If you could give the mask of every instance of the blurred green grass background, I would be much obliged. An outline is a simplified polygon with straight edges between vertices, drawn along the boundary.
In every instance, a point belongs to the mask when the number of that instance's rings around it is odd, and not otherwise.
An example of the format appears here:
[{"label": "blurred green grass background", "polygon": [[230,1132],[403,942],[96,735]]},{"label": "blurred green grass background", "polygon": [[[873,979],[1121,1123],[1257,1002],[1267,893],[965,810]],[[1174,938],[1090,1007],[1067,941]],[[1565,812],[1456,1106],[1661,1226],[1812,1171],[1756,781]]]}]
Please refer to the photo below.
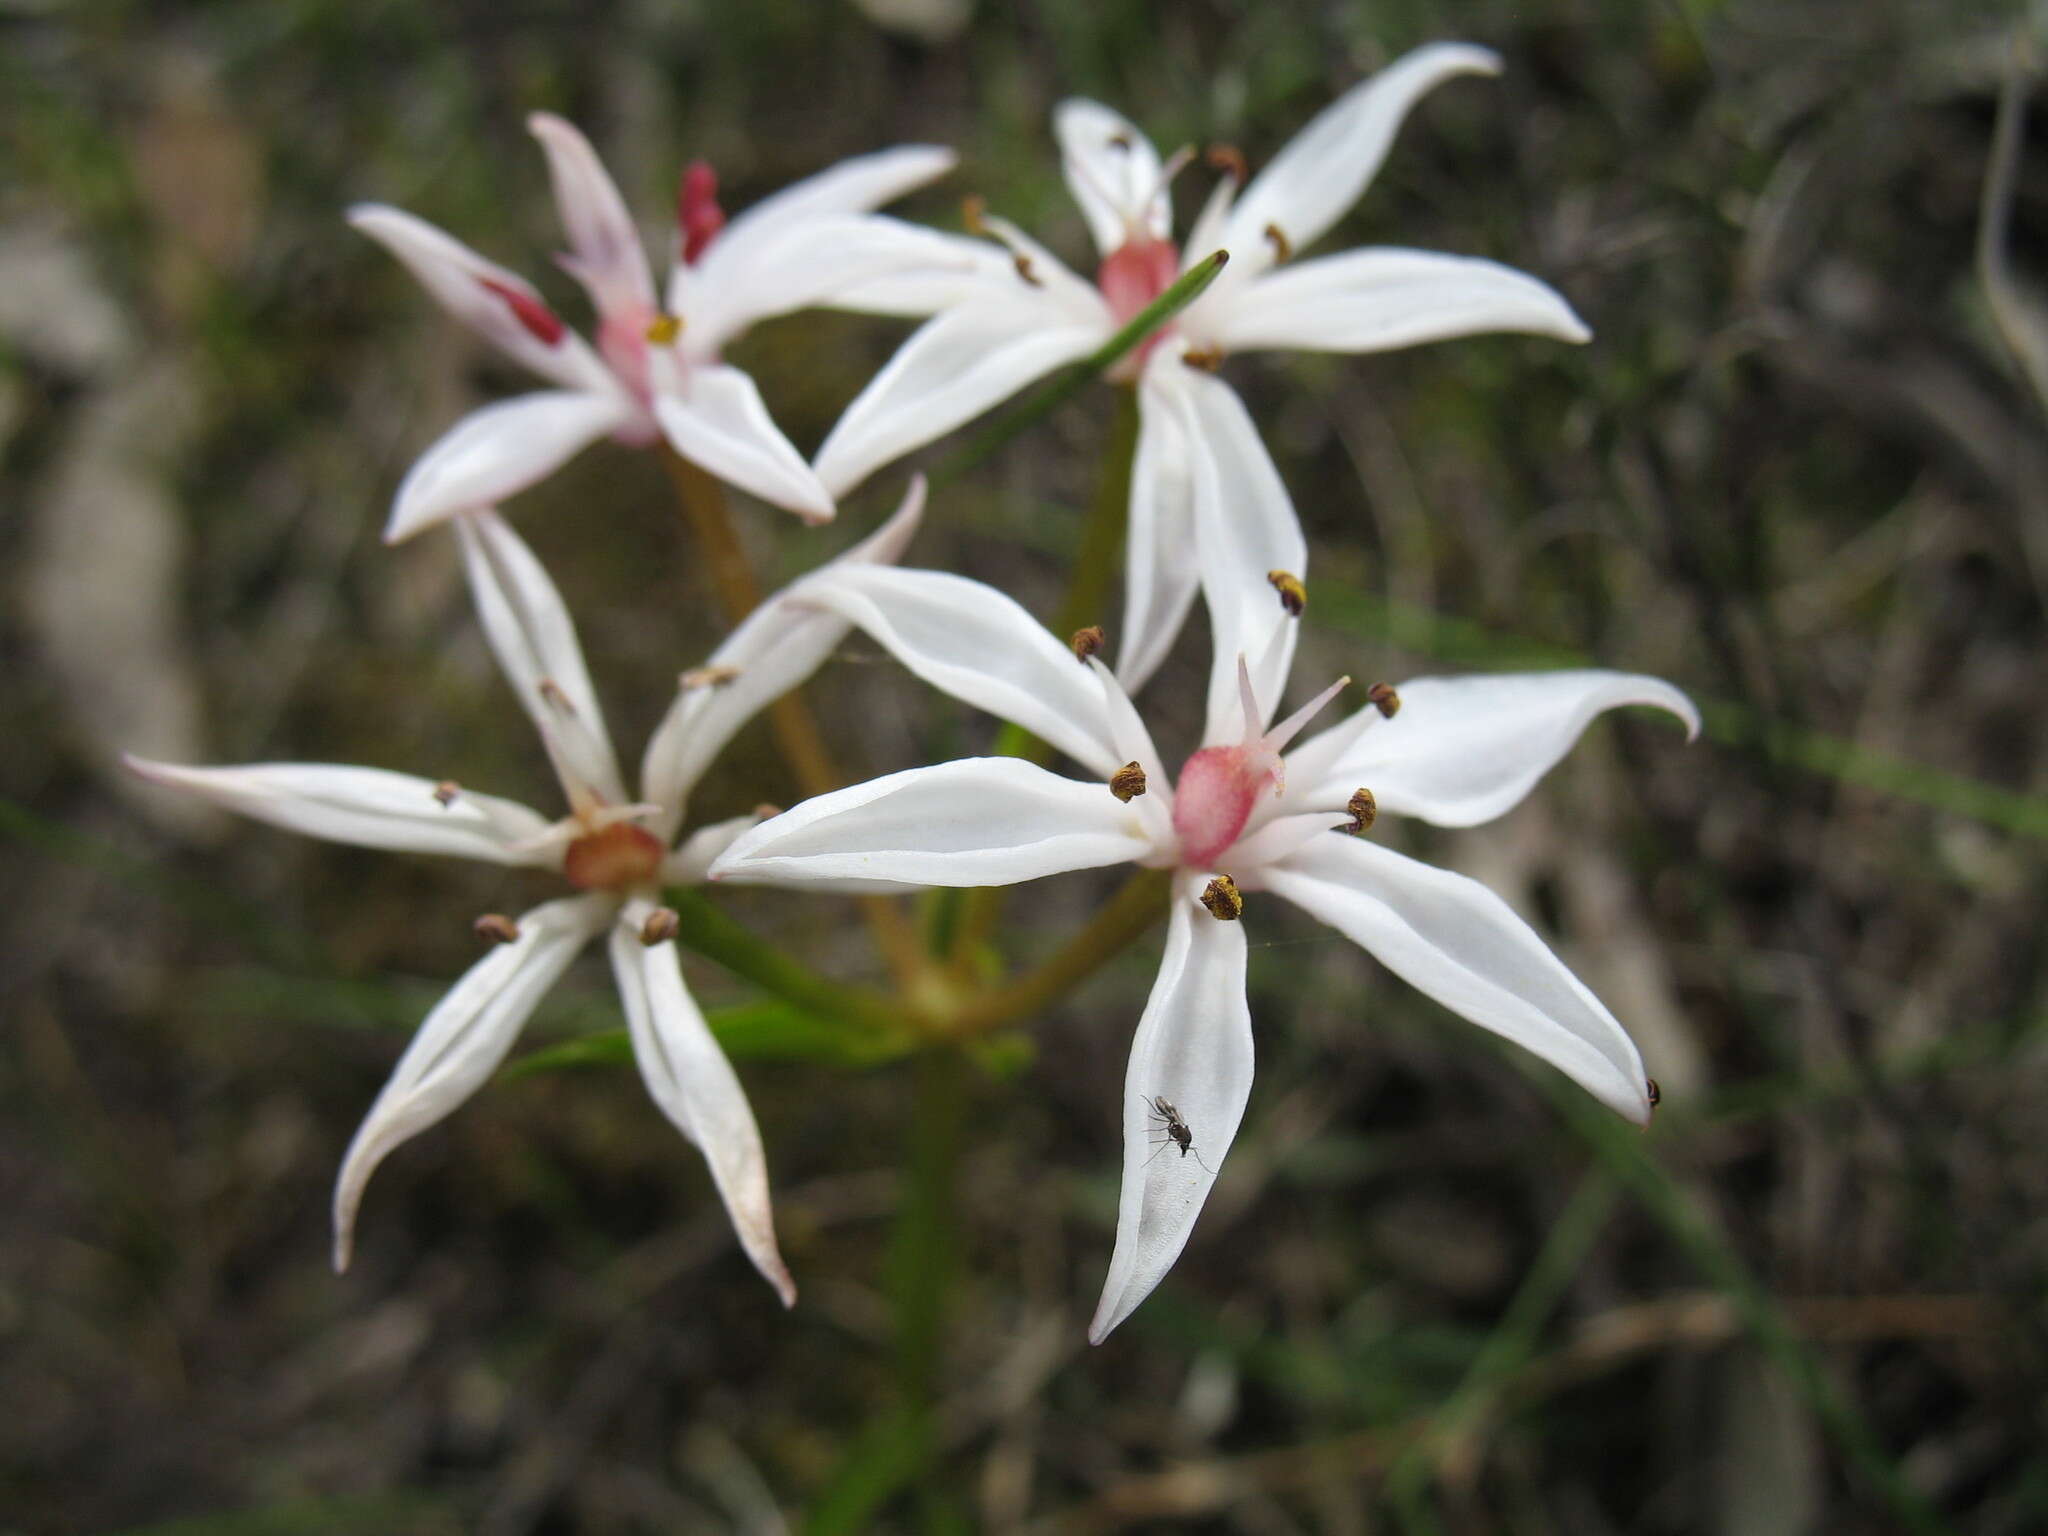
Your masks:
[{"label": "blurred green grass background", "polygon": [[[0,1081],[0,1531],[30,1533],[917,1531],[2027,1532],[2048,1528],[2044,1329],[2043,594],[2048,587],[2048,437],[2013,346],[2042,346],[2035,314],[1979,280],[1980,201],[2020,16],[1915,0],[990,6],[919,38],[839,3],[0,5],[0,550],[6,557]],[[733,207],[848,154],[912,139],[957,145],[962,169],[904,211],[951,225],[968,190],[1083,261],[1046,123],[1062,95],[1098,95],[1170,145],[1228,138],[1259,164],[1327,99],[1412,45],[1442,36],[1499,48],[1505,77],[1447,85],[1422,105],[1339,238],[1486,255],[1554,281],[1596,330],[1589,348],[1495,336],[1365,359],[1253,358],[1230,363],[1308,525],[1315,562],[1301,679],[1591,661],[1671,677],[1707,705],[1710,737],[1689,749],[1652,719],[1610,719],[1508,819],[1466,834],[1401,828],[1405,847],[1489,880],[1532,918],[1637,1035],[1666,1100],[1646,1137],[1412,993],[1307,919],[1260,910],[1251,973],[1261,1072],[1231,1167],[1172,1280],[1101,1350],[1081,1342],[1112,1237],[1121,1064],[1157,951],[1142,943],[1036,1027],[1013,1073],[971,1084],[957,1288],[940,1357],[944,1455],[916,1498],[883,1497],[892,1388],[886,1270],[910,1073],[745,1059],[803,1304],[786,1317],[737,1256],[700,1168],[624,1070],[545,1073],[490,1090],[379,1173],[349,1277],[325,1269],[332,1170],[411,1025],[473,954],[468,919],[533,895],[521,875],[334,848],[184,813],[121,782],[110,754],[370,762],[536,797],[548,771],[477,638],[449,542],[377,543],[396,476],[465,407],[514,383],[338,214],[352,200],[395,201],[537,279],[576,318],[527,111],[557,109],[587,129],[653,232],[685,159],[716,164]],[[656,463],[604,446],[510,508],[569,596],[622,743],[636,743],[719,632]],[[1097,388],[936,500],[916,554],[1054,611],[1111,412]],[[812,692],[848,763],[879,772],[985,745],[994,733],[854,641]],[[807,450],[905,331],[898,322],[806,314],[762,326],[735,354]],[[844,901],[736,893],[729,909],[841,976],[872,966]],[[761,570],[789,577],[873,526],[900,488],[895,470],[814,535],[765,507],[739,510]],[[1073,876],[1009,906],[1008,953],[1047,952],[1108,888]],[[757,729],[706,782],[703,819],[794,793]],[[2019,153],[2010,245],[2023,284],[2048,232],[2048,164],[2037,129]],[[1167,741],[1192,739],[1206,655],[1197,623],[1147,702]],[[615,1025],[609,982],[593,960],[540,1013],[532,1044]],[[707,1004],[746,1003],[740,984],[696,965]]]}]

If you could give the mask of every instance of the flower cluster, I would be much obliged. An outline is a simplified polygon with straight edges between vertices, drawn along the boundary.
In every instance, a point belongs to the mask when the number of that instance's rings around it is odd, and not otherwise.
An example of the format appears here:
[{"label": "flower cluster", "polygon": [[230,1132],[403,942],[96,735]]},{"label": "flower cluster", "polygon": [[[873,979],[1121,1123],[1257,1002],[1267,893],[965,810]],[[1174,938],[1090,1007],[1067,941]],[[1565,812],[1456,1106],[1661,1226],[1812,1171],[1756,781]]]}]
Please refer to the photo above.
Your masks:
[{"label": "flower cluster", "polygon": [[[453,783],[364,768],[282,763],[200,769],[131,759],[137,773],[260,820],[329,840],[555,870],[574,894],[475,924],[489,949],[423,1022],[345,1155],[334,1198],[334,1263],[347,1265],[365,1184],[391,1150],[449,1114],[495,1072],[542,996],[590,941],[604,939],[640,1071],[656,1104],[703,1153],[745,1253],[788,1304],[796,1291],[776,1246],[763,1144],[738,1080],[684,984],[667,890],[710,880],[887,895],[924,887],[989,887],[1126,862],[1164,873],[1168,937],[1158,977],[1137,1026],[1121,1097],[1125,1163],[1114,1253],[1090,1335],[1098,1343],[1155,1288],[1184,1247],[1248,1107],[1253,1058],[1244,922],[1269,893],[1329,924],[1442,1005],[1531,1050],[1628,1119],[1646,1120],[1655,1094],[1627,1032],[1499,897],[1477,883],[1387,850],[1372,835],[1383,814],[1469,827],[1516,805],[1603,710],[1651,704],[1699,728],[1685,696],[1657,679],[1595,670],[1375,683],[1349,718],[1299,739],[1351,680],[1339,678],[1276,724],[1308,598],[1306,539],[1246,407],[1217,372],[1231,353],[1273,347],[1365,352],[1489,330],[1588,339],[1570,305],[1537,278],[1479,259],[1376,247],[1297,261],[1363,193],[1412,104],[1444,79],[1499,67],[1484,49],[1440,44],[1411,54],[1333,103],[1256,175],[1227,147],[1206,156],[1221,175],[1182,248],[1172,244],[1171,188],[1194,152],[1161,156],[1138,129],[1101,104],[1069,100],[1054,116],[1065,174],[1098,251],[1091,282],[1004,219],[970,206],[968,237],[923,229],[874,211],[951,168],[947,150],[905,146],[846,161],[728,220],[707,164],[683,171],[664,281],[658,284],[632,215],[586,139],[559,117],[534,115],[570,249],[559,259],[596,311],[594,345],[563,322],[531,283],[406,212],[364,204],[349,219],[403,261],[444,308],[551,386],[474,411],[428,448],[397,489],[387,539],[452,523],[484,634],[554,764],[567,814],[558,818]],[[565,603],[537,559],[495,508],[600,438],[670,451],[719,479],[819,524],[860,481],[1055,369],[1088,357],[1220,251],[1223,275],[1123,354],[1107,377],[1137,397],[1121,642],[1112,671],[1098,629],[1055,637],[1000,591],[961,576],[899,566],[925,503],[921,481],[870,538],[762,602],[682,684],[628,786]],[[1079,776],[1016,755],[970,758],[906,770],[685,834],[691,790],[745,721],[800,685],[856,627],[924,682],[1030,732]],[[923,320],[806,463],[723,349],[754,321],[820,305]],[[1201,745],[1172,773],[1131,699],[1158,669],[1200,594],[1213,642]]]}]

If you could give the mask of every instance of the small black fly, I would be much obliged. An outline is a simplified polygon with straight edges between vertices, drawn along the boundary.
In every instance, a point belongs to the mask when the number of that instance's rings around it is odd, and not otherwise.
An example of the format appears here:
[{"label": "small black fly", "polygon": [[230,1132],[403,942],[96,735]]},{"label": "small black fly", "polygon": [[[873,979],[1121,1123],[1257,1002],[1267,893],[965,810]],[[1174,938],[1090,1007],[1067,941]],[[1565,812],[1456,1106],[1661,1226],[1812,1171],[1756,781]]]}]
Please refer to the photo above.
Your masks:
[{"label": "small black fly", "polygon": [[1140,1099],[1157,1124],[1152,1128],[1158,1138],[1158,1148],[1143,1166],[1148,1166],[1170,1145],[1178,1147],[1182,1158],[1193,1152],[1199,1165],[1213,1177],[1215,1173],[1194,1149],[1192,1131],[1176,1106],[1162,1095]]}]

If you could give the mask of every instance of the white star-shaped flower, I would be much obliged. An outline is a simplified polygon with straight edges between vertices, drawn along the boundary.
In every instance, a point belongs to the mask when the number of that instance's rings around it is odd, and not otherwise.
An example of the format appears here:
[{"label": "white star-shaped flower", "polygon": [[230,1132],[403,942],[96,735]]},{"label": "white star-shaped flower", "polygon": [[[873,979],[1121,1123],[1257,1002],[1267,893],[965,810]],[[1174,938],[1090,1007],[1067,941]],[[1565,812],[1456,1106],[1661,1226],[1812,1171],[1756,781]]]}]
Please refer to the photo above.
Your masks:
[{"label": "white star-shaped flower", "polygon": [[1159,666],[1182,625],[1198,585],[1198,508],[1205,483],[1223,498],[1235,541],[1259,555],[1239,569],[1255,595],[1267,569],[1307,574],[1305,542],[1286,490],[1237,394],[1214,373],[1227,354],[1271,348],[1367,353],[1475,333],[1526,332],[1582,343],[1590,334],[1561,295],[1534,277],[1487,260],[1396,248],[1364,248],[1294,263],[1363,194],[1412,104],[1438,83],[1461,74],[1498,72],[1498,56],[1475,46],[1439,44],[1415,50],[1319,113],[1248,185],[1222,180],[1179,251],[1173,246],[1170,184],[1188,152],[1164,162],[1144,134],[1114,111],[1088,100],[1067,100],[1054,115],[1067,182],[1086,219],[1101,261],[1092,283],[1005,220],[982,220],[1001,242],[959,241],[977,256],[973,273],[878,279],[864,293],[901,311],[936,311],[851,404],[818,453],[814,468],[830,493],[843,496],[879,467],[974,417],[1039,377],[1094,352],[1194,264],[1224,248],[1230,264],[1193,304],[1124,359],[1118,374],[1137,388],[1141,422],[1131,487],[1120,679],[1134,692]]},{"label": "white star-shaped flower", "polygon": [[[338,1178],[333,1207],[335,1266],[348,1265],[357,1210],[371,1173],[392,1150],[452,1112],[495,1073],[538,1002],[590,940],[605,936],[639,1069],[656,1104],[704,1154],[745,1253],[788,1305],[796,1293],[776,1246],[762,1143],[743,1090],[685,986],[661,887],[701,882],[711,861],[757,816],[707,825],[677,844],[690,793],[715,756],[750,717],[810,675],[845,635],[849,622],[805,597],[816,572],[761,604],[684,684],[645,750],[638,801],[629,796],[569,614],[539,560],[493,509],[459,513],[456,522],[467,573],[489,644],[543,739],[570,810],[563,820],[452,784],[364,767],[284,763],[201,769],[128,758],[137,774],[256,819],[331,841],[557,870],[579,891],[510,919],[482,918],[477,930],[496,944],[430,1012],[352,1141]],[[824,570],[898,559],[922,512],[921,482],[884,527]]]},{"label": "white star-shaped flower", "polygon": [[[888,893],[909,886],[995,886],[1127,861],[1174,871],[1165,957],[1133,1042],[1122,1099],[1125,1157],[1116,1247],[1090,1337],[1098,1343],[1149,1294],[1177,1258],[1236,1134],[1250,1091],[1253,1058],[1242,893],[1272,892],[1330,924],[1443,1005],[1531,1050],[1630,1120],[1645,1121],[1650,1107],[1641,1058],[1621,1025],[1499,897],[1477,882],[1394,853],[1363,835],[1382,812],[1458,827],[1487,821],[1517,804],[1601,711],[1623,704],[1657,705],[1698,730],[1695,710],[1678,689],[1652,678],[1597,670],[1414,680],[1394,690],[1375,687],[1361,711],[1289,751],[1293,739],[1345,682],[1336,683],[1278,725],[1269,724],[1283,689],[1296,619],[1271,600],[1257,663],[1219,647],[1203,744],[1171,778],[1124,688],[1106,667],[1056,639],[999,591],[937,571],[845,567],[816,580],[807,597],[856,624],[932,686],[1032,731],[1094,777],[1075,779],[1014,758],[974,758],[904,771],[818,797],[740,834],[713,865],[710,878]],[[1292,611],[1303,594],[1279,581]]]}]

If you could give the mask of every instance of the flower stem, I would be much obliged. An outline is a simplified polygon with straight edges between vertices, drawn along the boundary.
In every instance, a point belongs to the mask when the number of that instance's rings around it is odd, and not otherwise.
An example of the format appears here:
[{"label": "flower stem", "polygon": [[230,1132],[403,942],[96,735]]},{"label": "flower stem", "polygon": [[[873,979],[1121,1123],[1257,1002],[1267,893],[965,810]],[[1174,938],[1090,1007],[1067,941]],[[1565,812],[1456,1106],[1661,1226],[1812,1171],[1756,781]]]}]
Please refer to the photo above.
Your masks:
[{"label": "flower stem", "polygon": [[[760,604],[761,594],[732,521],[723,484],[663,442],[660,455],[707,568],[717,598],[729,624],[738,625]],[[820,730],[798,689],[793,689],[768,706],[770,724],[783,757],[804,797],[814,797],[840,787],[845,781],[833,761]],[[920,973],[924,962],[917,938],[901,910],[885,897],[863,897],[860,904],[882,956],[900,984]]]},{"label": "flower stem", "polygon": [[788,956],[783,950],[760,939],[693,887],[670,887],[664,891],[664,902],[680,919],[676,938],[689,949],[711,959],[769,993],[814,1014],[821,1015],[870,1034],[900,1034],[906,1026],[905,1011],[883,995],[821,977]]},{"label": "flower stem", "polygon": [[1169,871],[1146,869],[1135,872],[1103,908],[1089,918],[1085,927],[1038,968],[967,1005],[957,1021],[955,1029],[964,1036],[1035,1012],[1068,992],[1149,929],[1164,915],[1171,877]]}]

